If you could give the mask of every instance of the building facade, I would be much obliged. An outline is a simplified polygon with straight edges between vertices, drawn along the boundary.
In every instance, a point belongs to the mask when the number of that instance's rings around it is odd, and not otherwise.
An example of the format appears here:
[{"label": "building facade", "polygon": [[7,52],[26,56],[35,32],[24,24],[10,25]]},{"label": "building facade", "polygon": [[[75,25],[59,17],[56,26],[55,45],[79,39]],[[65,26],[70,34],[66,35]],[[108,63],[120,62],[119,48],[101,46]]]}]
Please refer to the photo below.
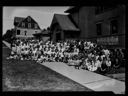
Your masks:
[{"label": "building facade", "polygon": [[37,22],[30,16],[29,16],[25,18],[20,17],[16,17],[14,18],[14,22],[15,34],[16,38],[31,38],[35,36],[33,34],[42,32],[41,31],[41,30]]},{"label": "building facade", "polygon": [[52,22],[50,26],[51,32],[51,40],[55,42],[68,39],[72,39],[77,38],[77,35],[79,35],[79,30],[80,32],[79,28],[77,28],[71,20],[69,16],[67,15],[58,14],[54,14],[54,16]]},{"label": "building facade", "polygon": [[116,48],[118,47],[125,48],[125,16],[126,12],[125,9],[125,5],[116,5],[114,6],[96,6],[78,7],[74,7],[70,8],[64,12],[69,13],[69,14],[80,30],[80,35],[79,33],[78,39],[83,39],[95,42],[102,45],[106,45],[108,47],[112,47]]}]

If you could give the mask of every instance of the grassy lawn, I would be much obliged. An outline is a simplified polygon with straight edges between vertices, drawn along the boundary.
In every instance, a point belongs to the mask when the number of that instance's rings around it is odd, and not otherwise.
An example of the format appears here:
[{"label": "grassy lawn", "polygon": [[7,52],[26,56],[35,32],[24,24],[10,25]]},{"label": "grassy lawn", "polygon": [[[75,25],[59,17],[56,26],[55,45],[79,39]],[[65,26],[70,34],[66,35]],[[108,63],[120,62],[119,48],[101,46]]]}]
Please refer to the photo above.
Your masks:
[{"label": "grassy lawn", "polygon": [[39,64],[34,61],[29,61],[11,60],[6,60],[6,58],[10,52],[11,51],[7,48],[3,48],[3,54],[2,62],[3,80],[2,87],[3,85],[3,91],[93,91],[77,83],[76,82],[69,79],[68,78],[61,75],[44,66]]}]

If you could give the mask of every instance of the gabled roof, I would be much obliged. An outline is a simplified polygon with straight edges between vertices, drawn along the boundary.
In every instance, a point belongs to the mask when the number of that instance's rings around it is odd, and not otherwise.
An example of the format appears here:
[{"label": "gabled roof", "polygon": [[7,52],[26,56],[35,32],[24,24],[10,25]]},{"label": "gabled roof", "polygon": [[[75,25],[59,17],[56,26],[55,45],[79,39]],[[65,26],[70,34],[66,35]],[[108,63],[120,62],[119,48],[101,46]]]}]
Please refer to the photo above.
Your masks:
[{"label": "gabled roof", "polygon": [[26,18],[23,17],[14,17],[14,22],[20,22]]},{"label": "gabled roof", "polygon": [[30,18],[32,23],[36,23],[38,28],[39,29],[40,29],[39,25],[37,23],[31,16],[28,16],[18,24],[18,27],[21,26],[22,21],[23,22],[29,22],[27,21],[29,17]]},{"label": "gabled roof", "polygon": [[26,18],[20,17],[15,17],[14,20],[14,25],[18,27],[21,26],[22,21],[23,22],[27,22],[27,19],[30,18],[32,23],[37,23],[38,26],[37,26],[39,30],[40,28],[38,24],[31,16],[27,16]]},{"label": "gabled roof", "polygon": [[32,23],[37,23],[31,16],[27,16],[22,22],[28,22],[28,18],[30,18]]},{"label": "gabled roof", "polygon": [[[55,13],[53,18],[54,24],[55,22],[54,18],[55,20],[56,18],[56,21],[60,26],[62,30],[69,31],[79,31],[79,30],[73,23],[72,21],[71,23],[71,21],[68,16],[69,15],[56,14]],[[51,25],[52,27],[53,22]]]}]

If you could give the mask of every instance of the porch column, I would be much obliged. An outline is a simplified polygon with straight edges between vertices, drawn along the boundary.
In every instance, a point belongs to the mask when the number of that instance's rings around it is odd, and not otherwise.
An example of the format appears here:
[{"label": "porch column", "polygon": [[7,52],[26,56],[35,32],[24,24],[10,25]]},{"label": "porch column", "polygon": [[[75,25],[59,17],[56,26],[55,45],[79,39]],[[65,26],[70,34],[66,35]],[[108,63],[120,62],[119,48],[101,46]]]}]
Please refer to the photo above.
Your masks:
[{"label": "porch column", "polygon": [[64,37],[64,31],[62,29],[61,34],[61,40],[62,40],[66,39]]},{"label": "porch column", "polygon": [[54,30],[53,32],[52,41],[55,42],[56,42],[56,31]]}]

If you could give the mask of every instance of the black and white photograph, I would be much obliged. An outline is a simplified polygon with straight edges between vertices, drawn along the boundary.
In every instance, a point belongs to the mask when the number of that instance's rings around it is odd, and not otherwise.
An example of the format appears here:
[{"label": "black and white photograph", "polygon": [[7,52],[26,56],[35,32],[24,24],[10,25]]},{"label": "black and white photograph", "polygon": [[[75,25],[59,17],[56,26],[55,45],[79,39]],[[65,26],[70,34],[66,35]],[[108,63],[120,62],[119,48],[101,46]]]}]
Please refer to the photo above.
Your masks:
[{"label": "black and white photograph", "polygon": [[125,77],[126,51],[125,44],[126,7],[126,5],[122,4],[116,4],[111,6],[107,5],[85,6],[3,6],[2,9],[2,48],[2,91],[5,92],[24,92],[28,91],[37,92],[85,92],[93,92],[91,93],[100,92],[111,92],[114,94],[125,94],[126,90]]}]

